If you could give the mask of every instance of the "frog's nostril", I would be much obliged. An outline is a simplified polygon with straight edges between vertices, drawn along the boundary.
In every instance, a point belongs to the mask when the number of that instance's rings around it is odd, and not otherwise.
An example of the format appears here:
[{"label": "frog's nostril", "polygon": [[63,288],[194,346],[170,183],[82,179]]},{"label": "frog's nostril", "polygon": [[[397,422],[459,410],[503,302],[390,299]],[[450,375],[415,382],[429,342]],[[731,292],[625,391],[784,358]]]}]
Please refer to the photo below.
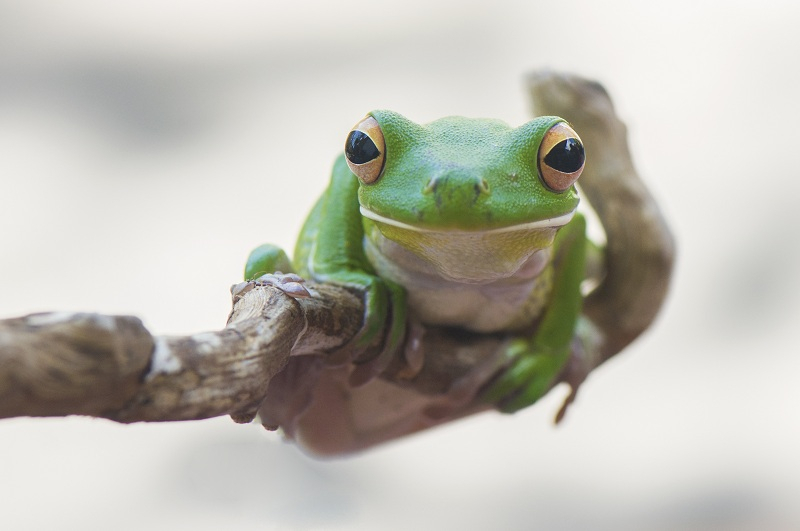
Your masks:
[{"label": "frog's nostril", "polygon": [[429,180],[424,189],[424,193],[445,194],[450,197],[455,195],[470,196],[474,200],[482,195],[490,193],[490,186],[488,182],[485,178],[468,175],[461,175],[457,173],[449,173],[435,176]]}]

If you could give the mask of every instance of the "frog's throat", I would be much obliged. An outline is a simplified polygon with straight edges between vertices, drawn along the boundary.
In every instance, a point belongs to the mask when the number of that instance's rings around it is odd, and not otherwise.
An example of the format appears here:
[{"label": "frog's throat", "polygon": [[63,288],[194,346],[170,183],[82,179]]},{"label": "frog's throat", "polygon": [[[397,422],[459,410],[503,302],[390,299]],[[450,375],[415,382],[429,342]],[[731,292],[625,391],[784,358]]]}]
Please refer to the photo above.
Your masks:
[{"label": "frog's throat", "polygon": [[574,215],[576,210],[560,216],[529,222],[502,227],[491,229],[482,229],[473,231],[457,229],[446,229],[426,228],[408,224],[389,218],[380,215],[360,205],[360,211],[363,216],[374,221],[384,224],[411,231],[432,233],[453,232],[479,232],[483,234],[493,234],[547,228],[560,227],[565,225],[570,222]]}]

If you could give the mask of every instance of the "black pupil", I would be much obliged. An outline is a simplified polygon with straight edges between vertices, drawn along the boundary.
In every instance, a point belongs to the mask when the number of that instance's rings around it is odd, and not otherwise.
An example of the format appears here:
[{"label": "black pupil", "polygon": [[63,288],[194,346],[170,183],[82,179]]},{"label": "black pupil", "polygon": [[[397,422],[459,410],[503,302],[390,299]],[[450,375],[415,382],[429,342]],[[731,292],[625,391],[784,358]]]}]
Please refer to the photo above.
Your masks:
[{"label": "black pupil", "polygon": [[585,155],[583,146],[576,138],[567,138],[554,146],[549,152],[544,159],[545,164],[558,171],[564,173],[572,173],[581,168],[585,160]]},{"label": "black pupil", "polygon": [[358,130],[354,130],[350,132],[345,144],[345,154],[349,161],[354,164],[363,164],[371,161],[377,158],[380,154],[378,149],[370,137],[364,132]]}]

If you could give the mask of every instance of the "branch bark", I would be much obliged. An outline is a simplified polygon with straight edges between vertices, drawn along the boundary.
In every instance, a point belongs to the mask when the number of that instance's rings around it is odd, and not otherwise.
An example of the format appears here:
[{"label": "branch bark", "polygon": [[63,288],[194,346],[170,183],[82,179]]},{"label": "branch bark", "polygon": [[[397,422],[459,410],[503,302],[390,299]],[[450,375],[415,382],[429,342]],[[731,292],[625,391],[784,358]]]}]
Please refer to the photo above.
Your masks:
[{"label": "branch bark", "polygon": [[540,70],[530,75],[527,80],[531,104],[535,115],[558,115],[571,122],[580,135],[587,153],[587,165],[579,182],[602,224],[607,238],[605,251],[604,276],[597,288],[584,301],[583,311],[602,332],[604,339],[598,353],[601,363],[618,353],[651,325],[666,298],[675,255],[675,243],[659,207],[635,169],[629,149],[625,124],[617,117],[610,96],[599,83],[573,75]]},{"label": "branch bark", "polygon": [[[86,415],[122,422],[192,420],[229,414],[238,422],[252,421],[265,399],[269,382],[287,366],[291,358],[313,354],[324,360],[346,360],[349,344],[362,325],[363,310],[362,295],[337,286],[307,283],[311,297],[296,299],[277,288],[259,285],[234,296],[234,307],[225,329],[182,337],[153,336],[136,317],[77,313],[44,313],[0,321],[0,417]],[[622,349],[652,322],[666,294],[674,248],[660,212],[634,170],[627,148],[624,125],[615,117],[609,97],[598,84],[575,77],[545,73],[529,78],[532,97],[539,114],[559,114],[572,121],[586,144],[590,163],[581,182],[607,232],[608,250],[605,276],[597,290],[587,298],[585,312],[601,331],[596,350],[585,355],[565,378],[575,385],[574,374],[584,375]],[[498,357],[504,337],[429,328],[417,336],[427,359],[420,373],[409,374],[405,365],[397,362],[381,375],[381,380],[429,396],[452,392],[477,365]],[[466,401],[459,410],[442,413],[454,418],[486,408]],[[382,440],[422,428],[409,424],[406,430],[383,436]]]},{"label": "branch bark", "polygon": [[[309,283],[310,298],[294,299],[276,287],[257,286],[236,301],[225,329],[182,337],[153,336],[136,317],[78,313],[44,313],[0,321],[0,417],[88,415],[121,422],[194,420],[229,414],[237,422],[251,422],[264,399],[270,379],[285,367],[290,356],[315,355],[337,358],[360,329],[364,308],[360,296],[338,286]],[[450,335],[440,331],[424,339],[424,348],[449,352],[425,367],[412,384],[422,393],[433,394],[445,390],[453,379],[467,372],[475,361],[496,349],[502,338],[463,336],[461,344]],[[407,385],[399,365],[388,369],[386,377]]]},{"label": "branch bark", "polygon": [[152,336],[137,317],[53,313],[32,315],[0,322],[0,417],[23,416],[56,416],[74,414],[102,417],[122,422],[192,420],[229,414],[239,421],[251,421],[263,399],[270,379],[285,366],[294,345],[298,352],[309,349],[312,342],[321,353],[334,350],[349,340],[359,329],[362,311],[361,301],[343,288],[317,285],[315,291],[319,296],[299,303],[276,288],[260,287],[249,292],[237,303],[224,330],[183,337]]}]

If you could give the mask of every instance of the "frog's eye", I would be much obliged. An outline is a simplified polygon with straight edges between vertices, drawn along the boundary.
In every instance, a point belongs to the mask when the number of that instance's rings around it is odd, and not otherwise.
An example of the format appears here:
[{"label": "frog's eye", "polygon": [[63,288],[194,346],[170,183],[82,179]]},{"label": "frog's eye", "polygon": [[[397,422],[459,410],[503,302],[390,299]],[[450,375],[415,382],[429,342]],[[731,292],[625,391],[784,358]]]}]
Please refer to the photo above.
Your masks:
[{"label": "frog's eye", "polygon": [[347,163],[350,169],[362,183],[367,184],[373,183],[379,178],[382,171],[385,159],[385,143],[383,134],[377,121],[371,116],[367,116],[352,129],[345,142],[345,154]]},{"label": "frog's eye", "polygon": [[538,161],[540,174],[546,186],[556,192],[563,192],[569,189],[579,178],[583,170],[585,162],[585,154],[583,144],[575,131],[567,124],[562,122],[555,125],[546,132],[539,148]]}]

